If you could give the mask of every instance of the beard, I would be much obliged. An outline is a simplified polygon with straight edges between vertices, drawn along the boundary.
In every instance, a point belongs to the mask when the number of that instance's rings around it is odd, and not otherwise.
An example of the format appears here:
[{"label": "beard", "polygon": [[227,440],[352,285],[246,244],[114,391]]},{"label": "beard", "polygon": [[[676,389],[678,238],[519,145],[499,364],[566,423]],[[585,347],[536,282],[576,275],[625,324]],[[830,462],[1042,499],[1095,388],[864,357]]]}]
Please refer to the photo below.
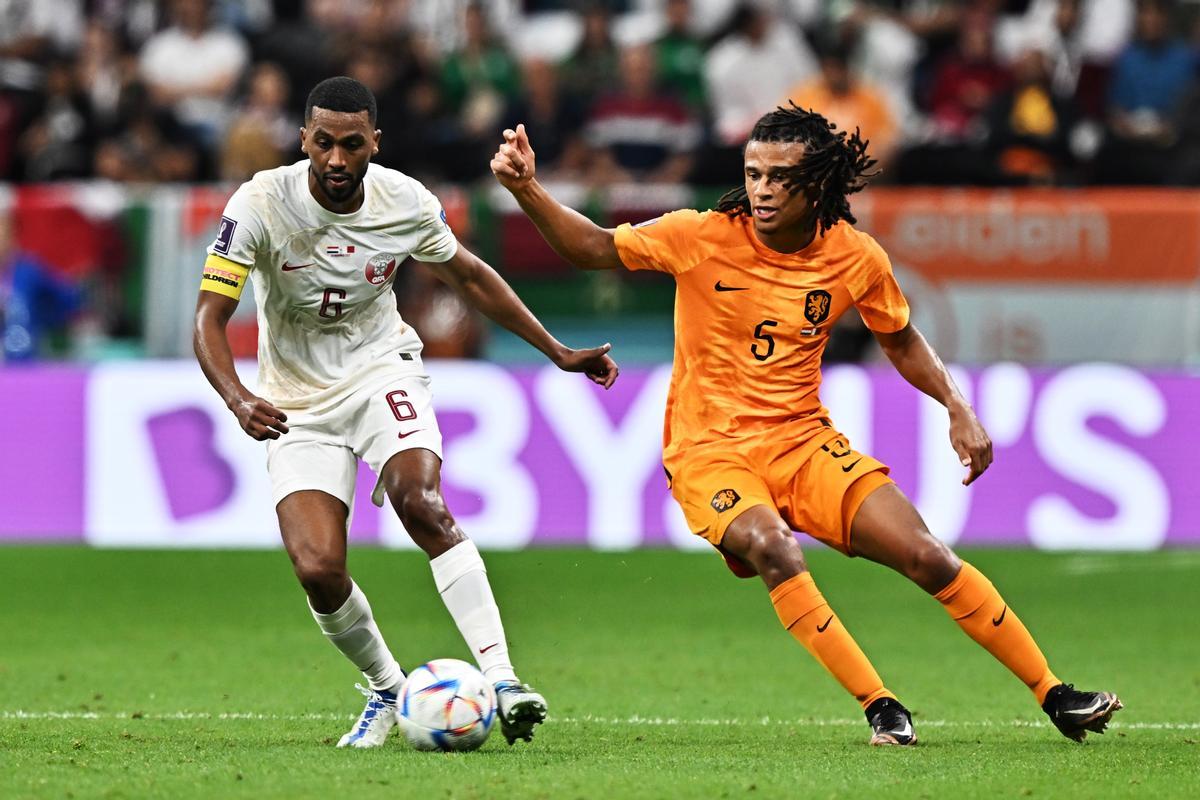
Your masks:
[{"label": "beard", "polygon": [[[310,171],[317,176],[317,183],[322,193],[332,202],[341,203],[353,198],[361,186],[365,174],[356,174],[352,172],[327,172],[318,176],[314,168],[310,165]],[[344,175],[348,179],[338,184],[327,179],[332,175]]]}]

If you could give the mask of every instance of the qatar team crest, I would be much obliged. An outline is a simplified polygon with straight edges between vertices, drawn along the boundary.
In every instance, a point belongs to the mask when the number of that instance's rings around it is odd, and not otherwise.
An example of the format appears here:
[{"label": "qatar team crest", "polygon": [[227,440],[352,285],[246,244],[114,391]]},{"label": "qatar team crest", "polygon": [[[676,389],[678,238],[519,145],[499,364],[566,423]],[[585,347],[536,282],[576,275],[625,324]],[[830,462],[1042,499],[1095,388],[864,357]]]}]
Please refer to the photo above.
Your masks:
[{"label": "qatar team crest", "polygon": [[823,290],[814,290],[807,293],[804,305],[804,316],[812,325],[817,325],[825,321],[830,314],[831,302],[831,294]]},{"label": "qatar team crest", "polygon": [[733,508],[741,499],[740,495],[733,489],[723,489],[715,493],[711,501],[711,506],[718,512],[722,512]]},{"label": "qatar team crest", "polygon": [[366,264],[365,273],[366,280],[373,285],[379,285],[387,281],[396,270],[396,257],[386,253],[380,253],[371,257]]}]

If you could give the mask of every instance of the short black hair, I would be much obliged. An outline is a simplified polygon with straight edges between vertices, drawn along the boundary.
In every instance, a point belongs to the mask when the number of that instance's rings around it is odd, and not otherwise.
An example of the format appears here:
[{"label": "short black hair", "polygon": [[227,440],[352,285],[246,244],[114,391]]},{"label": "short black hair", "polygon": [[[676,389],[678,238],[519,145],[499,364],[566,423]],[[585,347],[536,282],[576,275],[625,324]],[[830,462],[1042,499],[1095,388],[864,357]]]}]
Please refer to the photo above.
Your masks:
[{"label": "short black hair", "polygon": [[[781,107],[760,117],[752,131],[748,141],[775,142],[802,142],[806,147],[801,163],[789,169],[788,183],[792,189],[811,187],[817,192],[818,229],[821,235],[842,220],[854,224],[856,220],[850,209],[847,197],[865,188],[868,179],[878,173],[872,169],[877,162],[867,154],[868,141],[861,139],[858,129],[851,133],[842,131],[817,112],[799,108],[789,100],[789,107]],[[731,216],[750,215],[750,202],[744,186],[730,191],[720,198],[715,209]]]},{"label": "short black hair", "polygon": [[352,78],[344,76],[338,76],[323,80],[312,89],[307,98],[305,109],[305,122],[311,122],[313,108],[318,107],[332,111],[354,113],[365,110],[368,114],[370,124],[374,127],[377,117],[377,104],[373,93],[362,83]]}]

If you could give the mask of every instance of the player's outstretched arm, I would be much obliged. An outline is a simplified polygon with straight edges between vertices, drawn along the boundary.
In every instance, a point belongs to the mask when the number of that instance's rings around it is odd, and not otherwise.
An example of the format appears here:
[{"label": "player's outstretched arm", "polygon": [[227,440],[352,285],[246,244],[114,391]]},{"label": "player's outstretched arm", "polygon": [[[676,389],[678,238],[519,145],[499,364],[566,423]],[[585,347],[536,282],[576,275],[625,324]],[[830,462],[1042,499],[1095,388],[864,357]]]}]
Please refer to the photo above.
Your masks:
[{"label": "player's outstretched arm", "polygon": [[567,347],[553,337],[504,280],[492,267],[459,244],[455,255],[446,262],[426,264],[440,280],[453,288],[464,300],[494,321],[525,340],[542,352],[559,368],[569,372],[583,372],[594,382],[607,388],[611,387],[619,372],[617,365],[607,353],[611,348],[610,343],[594,348],[575,350]]},{"label": "player's outstretched arm", "polygon": [[993,460],[992,443],[970,404],[966,401],[940,358],[917,328],[910,323],[906,327],[894,333],[874,333],[884,352],[900,374],[914,387],[946,406],[949,412],[951,442],[962,464],[969,470],[962,484],[969,485],[985,471]]},{"label": "player's outstretched arm", "polygon": [[194,318],[193,345],[197,359],[206,377],[235,415],[244,431],[256,440],[275,439],[288,432],[285,413],[250,392],[240,381],[237,375],[226,331],[227,325],[237,306],[238,301],[222,294],[201,290]]},{"label": "player's outstretched arm", "polygon": [[489,164],[498,181],[512,193],[524,212],[535,224],[543,237],[559,255],[571,263],[583,269],[614,269],[623,266],[614,242],[614,231],[600,227],[583,215],[559,203],[536,179],[536,158],[523,124],[519,124],[515,130],[507,129],[503,132],[504,140]]}]

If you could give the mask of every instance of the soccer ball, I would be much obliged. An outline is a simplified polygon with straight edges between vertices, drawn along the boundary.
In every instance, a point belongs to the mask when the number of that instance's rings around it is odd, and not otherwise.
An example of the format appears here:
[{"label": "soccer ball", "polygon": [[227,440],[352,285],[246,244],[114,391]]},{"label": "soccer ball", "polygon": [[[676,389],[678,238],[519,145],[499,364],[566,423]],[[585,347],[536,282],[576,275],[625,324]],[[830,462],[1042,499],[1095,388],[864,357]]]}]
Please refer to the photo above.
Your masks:
[{"label": "soccer ball", "polygon": [[481,672],[469,663],[455,659],[436,659],[416,668],[408,677],[397,699],[398,723],[409,743],[418,750],[465,751],[477,749],[487,738],[496,718],[497,704],[494,689]]}]

